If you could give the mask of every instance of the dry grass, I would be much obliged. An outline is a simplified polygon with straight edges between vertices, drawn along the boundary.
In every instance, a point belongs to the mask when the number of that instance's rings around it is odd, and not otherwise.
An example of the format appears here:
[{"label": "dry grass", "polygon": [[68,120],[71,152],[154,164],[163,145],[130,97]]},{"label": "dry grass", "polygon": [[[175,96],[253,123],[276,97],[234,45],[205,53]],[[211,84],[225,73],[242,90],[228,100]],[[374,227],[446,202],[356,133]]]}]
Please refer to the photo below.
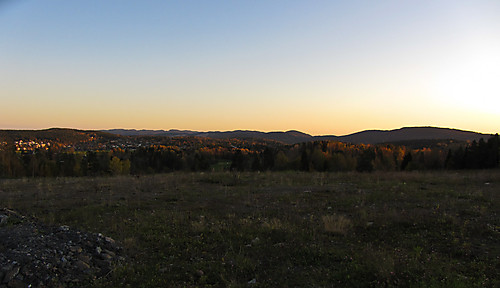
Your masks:
[{"label": "dry grass", "polygon": [[500,223],[500,170],[485,171],[356,174],[352,173],[177,173],[136,177],[62,178],[0,180],[0,204],[50,224],[65,225],[110,236],[124,247],[128,263],[94,285],[100,287],[246,287],[255,278],[255,287],[499,287],[498,266]]},{"label": "dry grass", "polygon": [[325,231],[328,232],[337,234],[346,235],[353,226],[353,224],[351,220],[350,219],[343,215],[324,215],[326,216],[322,216],[322,219],[324,226]]}]

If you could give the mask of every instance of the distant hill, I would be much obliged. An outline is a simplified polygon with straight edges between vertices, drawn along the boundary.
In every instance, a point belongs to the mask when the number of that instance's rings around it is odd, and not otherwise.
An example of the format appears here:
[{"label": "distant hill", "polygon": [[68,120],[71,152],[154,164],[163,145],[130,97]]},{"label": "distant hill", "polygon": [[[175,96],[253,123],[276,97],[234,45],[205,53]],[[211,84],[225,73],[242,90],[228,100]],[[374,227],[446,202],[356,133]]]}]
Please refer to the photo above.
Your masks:
[{"label": "distant hill", "polygon": [[487,138],[491,135],[468,131],[446,128],[428,127],[407,127],[393,130],[368,130],[342,136],[318,136],[314,139],[323,140],[333,140],[358,144],[368,144],[391,143],[418,140],[436,140],[440,139],[444,140],[451,139],[449,140],[467,141],[478,140],[481,138]]},{"label": "distant hill", "polygon": [[110,133],[125,136],[151,136],[174,137],[191,137],[189,136],[217,139],[236,139],[234,138],[245,140],[259,139],[270,140],[290,144],[312,141],[315,137],[298,131],[276,132],[266,132],[242,130],[219,132],[221,131],[202,132],[186,130],[146,130],[124,129],[111,129],[109,130],[102,130],[102,132]]},{"label": "distant hill", "polygon": [[293,144],[312,141],[329,140],[359,144],[372,144],[402,142],[416,140],[445,140],[468,141],[477,140],[481,138],[487,138],[491,135],[468,131],[446,128],[428,127],[407,127],[393,130],[368,130],[347,135],[341,136],[330,135],[322,136],[312,136],[308,134],[293,130],[284,132],[265,132],[241,130],[221,132],[217,131],[205,132],[201,132],[185,130],[144,130],[122,129],[103,130],[105,132],[127,136],[156,136],[179,137],[191,136],[212,138],[217,139],[229,139],[236,138],[248,140],[251,139],[263,139],[277,141],[288,144]]},{"label": "distant hill", "polygon": [[199,137],[204,137],[220,139],[227,139],[236,138],[248,140],[251,139],[263,139],[276,141],[285,143],[290,144],[312,141],[314,137],[310,135],[297,131],[277,132],[265,132],[253,131],[235,130],[237,131],[219,132],[206,132],[195,135]]},{"label": "distant hill", "polygon": [[111,129],[109,130],[101,130],[105,132],[125,136],[157,136],[174,137],[178,137],[195,136],[201,132],[185,130],[176,130],[174,129],[166,131],[167,130],[147,130],[125,129]]}]

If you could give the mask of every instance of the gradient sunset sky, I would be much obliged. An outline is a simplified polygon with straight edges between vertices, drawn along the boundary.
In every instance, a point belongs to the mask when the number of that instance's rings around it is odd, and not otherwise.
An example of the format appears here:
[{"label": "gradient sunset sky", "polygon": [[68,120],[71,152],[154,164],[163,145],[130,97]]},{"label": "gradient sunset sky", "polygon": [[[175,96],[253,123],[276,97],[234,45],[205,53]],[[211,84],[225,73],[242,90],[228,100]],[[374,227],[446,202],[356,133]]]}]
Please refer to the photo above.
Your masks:
[{"label": "gradient sunset sky", "polygon": [[102,0],[70,1],[0,0],[0,129],[37,129],[55,127],[87,129],[131,128],[140,129],[185,129],[201,131],[251,130],[270,131],[298,130],[315,135],[342,135],[368,129],[392,129],[407,126],[439,126],[489,133],[500,133],[500,1],[438,1],[275,1],[271,0],[225,1],[150,1]]}]

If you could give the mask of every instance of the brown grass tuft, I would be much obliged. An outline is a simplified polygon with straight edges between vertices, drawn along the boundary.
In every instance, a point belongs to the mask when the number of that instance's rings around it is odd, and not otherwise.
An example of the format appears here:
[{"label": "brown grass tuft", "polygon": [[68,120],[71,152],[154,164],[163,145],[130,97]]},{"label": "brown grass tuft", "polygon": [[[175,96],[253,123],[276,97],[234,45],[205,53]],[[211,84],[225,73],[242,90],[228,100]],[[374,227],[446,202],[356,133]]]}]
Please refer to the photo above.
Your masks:
[{"label": "brown grass tuft", "polygon": [[342,215],[337,215],[333,214],[335,215],[326,215],[322,217],[322,218],[324,225],[325,231],[332,233],[340,234],[345,236],[353,225],[351,220],[348,218]]}]

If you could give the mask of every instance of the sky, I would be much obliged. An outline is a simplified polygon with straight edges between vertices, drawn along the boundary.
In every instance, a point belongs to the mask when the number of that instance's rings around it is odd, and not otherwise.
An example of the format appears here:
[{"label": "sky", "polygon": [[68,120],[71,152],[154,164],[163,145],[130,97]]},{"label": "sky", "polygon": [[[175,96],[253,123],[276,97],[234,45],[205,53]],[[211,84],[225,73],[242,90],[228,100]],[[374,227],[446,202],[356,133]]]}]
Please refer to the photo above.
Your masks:
[{"label": "sky", "polygon": [[85,129],[110,129],[114,128],[213,131],[244,130],[277,131],[297,130],[314,135],[342,135],[369,129],[393,129],[410,126],[437,126],[488,133],[500,133],[500,1],[425,0],[421,1],[345,1],[291,0],[205,1],[53,0],[49,1],[23,0],[0,0],[0,129],[43,129],[53,127]]}]

